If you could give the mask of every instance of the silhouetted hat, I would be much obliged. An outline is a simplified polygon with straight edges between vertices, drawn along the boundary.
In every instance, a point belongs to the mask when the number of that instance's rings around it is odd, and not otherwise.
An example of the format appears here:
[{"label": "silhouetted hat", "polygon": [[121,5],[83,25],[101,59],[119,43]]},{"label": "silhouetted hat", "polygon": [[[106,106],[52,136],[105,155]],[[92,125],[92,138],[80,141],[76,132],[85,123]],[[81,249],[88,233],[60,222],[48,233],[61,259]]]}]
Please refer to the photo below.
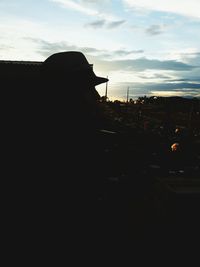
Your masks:
[{"label": "silhouetted hat", "polygon": [[75,51],[70,51],[66,52],[62,52],[56,53],[47,58],[43,63],[43,68],[44,72],[53,75],[60,74],[60,73],[64,74],[70,78],[83,78],[87,79],[87,81],[95,86],[108,81],[108,79],[106,78],[96,76],[93,70],[93,64],[89,64],[86,58],[83,53]]}]

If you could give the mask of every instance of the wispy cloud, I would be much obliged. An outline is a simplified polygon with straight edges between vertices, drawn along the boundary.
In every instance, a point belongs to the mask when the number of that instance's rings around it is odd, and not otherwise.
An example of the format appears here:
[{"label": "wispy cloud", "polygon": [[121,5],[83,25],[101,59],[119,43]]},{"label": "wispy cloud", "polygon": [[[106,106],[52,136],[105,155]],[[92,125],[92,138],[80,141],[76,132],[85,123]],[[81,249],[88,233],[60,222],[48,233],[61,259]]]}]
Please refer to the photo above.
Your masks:
[{"label": "wispy cloud", "polygon": [[200,6],[200,1],[196,0],[189,0],[191,1],[185,0],[166,0],[168,1],[158,0],[151,1],[147,0],[123,0],[126,5],[130,8],[143,10],[156,11],[166,12],[169,13],[173,13],[189,17],[200,18],[200,12],[199,14]]},{"label": "wispy cloud", "polygon": [[[152,73],[154,74],[149,75],[146,73],[142,75],[139,75],[140,78],[147,80],[160,80],[160,79],[164,80],[168,79],[168,81],[171,81],[170,76],[169,76],[162,74],[158,74]],[[174,81],[176,81],[175,78]]]},{"label": "wispy cloud", "polygon": [[117,50],[113,52],[115,55],[120,56],[126,56],[132,54],[139,54],[144,53],[144,50],[125,50],[119,49],[121,50]]},{"label": "wispy cloud", "polygon": [[48,1],[56,3],[59,5],[64,8],[76,11],[86,15],[91,16],[98,18],[107,20],[108,21],[112,21],[119,20],[119,18],[112,13],[114,12],[107,12],[105,6],[106,6],[112,1],[108,0],[101,0],[103,1],[95,0],[50,0]]},{"label": "wispy cloud", "polygon": [[86,24],[85,26],[88,27],[96,29],[101,28],[105,25],[106,21],[103,19],[99,20],[97,20]]},{"label": "wispy cloud", "polygon": [[112,0],[81,0],[79,1],[85,4],[95,4],[99,5],[100,3],[100,5],[104,4],[108,4],[112,2]]},{"label": "wispy cloud", "polygon": [[38,38],[33,38],[27,37],[24,39],[31,41],[36,44],[38,45],[38,50],[37,50],[39,54],[46,58],[47,57],[54,53],[65,51],[80,51],[87,54],[98,54],[105,51],[100,50],[90,47],[81,47],[74,45],[72,45],[62,41],[60,42],[51,42]]},{"label": "wispy cloud", "polygon": [[194,66],[177,61],[169,60],[162,60],[142,58],[141,58],[136,59],[118,60],[106,62],[106,63],[110,69],[115,70],[126,70],[131,71],[133,70],[138,71],[142,71],[150,69],[179,71],[187,71],[191,70],[195,68]]},{"label": "wispy cloud", "polygon": [[163,33],[164,31],[164,26],[162,25],[158,25],[154,24],[156,25],[152,25],[147,28],[146,29],[146,33],[149,35],[154,35],[152,36],[156,35],[159,35]]},{"label": "wispy cloud", "polygon": [[125,20],[120,18],[114,14],[113,9],[111,12],[107,12],[107,11],[105,7],[106,6],[113,1],[109,0],[73,0],[75,1],[69,0],[50,0],[48,1],[53,2],[59,4],[61,7],[79,12],[90,17],[95,17],[96,19],[97,20],[88,23],[84,26],[96,29],[105,27],[107,29],[114,29],[119,27],[125,23]]},{"label": "wispy cloud", "polygon": [[106,19],[102,19],[98,20],[88,23],[84,26],[89,27],[96,29],[101,28],[103,28],[104,27],[108,29],[112,29],[120,27],[121,25],[125,23],[125,20],[111,21],[112,22],[108,21],[104,20]]},{"label": "wispy cloud", "polygon": [[177,90],[175,91],[171,90],[167,90],[163,91],[157,90],[150,91],[150,95],[154,96],[165,97],[170,97],[174,96],[179,97],[190,97],[188,98],[195,97],[199,97],[199,96],[198,92],[194,91],[184,91],[182,88],[181,90]]},{"label": "wispy cloud", "polygon": [[69,0],[50,0],[48,1],[54,2],[59,4],[63,7],[70,9],[72,9],[85,14],[91,16],[99,15],[97,14],[99,13],[95,10],[87,7],[85,7],[78,2]]},{"label": "wispy cloud", "polygon": [[115,21],[108,23],[107,27],[111,29],[116,28],[120,26],[125,23],[125,20],[118,20],[120,21]]},{"label": "wispy cloud", "polygon": [[140,54],[144,53],[144,50],[128,50],[124,49],[116,50],[111,51],[102,49],[98,49],[91,47],[85,47],[74,45],[72,45],[66,42],[60,41],[62,42],[51,42],[38,38],[33,38],[27,37],[23,39],[25,39],[34,43],[38,45],[38,52],[44,56],[48,56],[54,53],[64,51],[71,51],[73,50],[80,51],[89,55],[92,55],[97,57],[94,59],[105,61],[102,59],[106,58],[110,58],[111,59],[117,56],[118,57],[122,57],[127,56],[133,54]]},{"label": "wispy cloud", "polygon": [[200,78],[196,77],[192,77],[190,78],[186,78],[174,79],[170,79],[166,80],[166,82],[179,83],[186,82],[192,84],[196,84],[200,83]]},{"label": "wispy cloud", "polygon": [[190,91],[200,92],[199,91],[200,87],[200,83],[193,84],[195,83],[184,82],[186,83],[165,83],[149,84],[148,87],[149,89],[154,90],[152,89],[163,91],[168,90],[172,90],[176,91],[178,90],[182,90],[188,93]]}]

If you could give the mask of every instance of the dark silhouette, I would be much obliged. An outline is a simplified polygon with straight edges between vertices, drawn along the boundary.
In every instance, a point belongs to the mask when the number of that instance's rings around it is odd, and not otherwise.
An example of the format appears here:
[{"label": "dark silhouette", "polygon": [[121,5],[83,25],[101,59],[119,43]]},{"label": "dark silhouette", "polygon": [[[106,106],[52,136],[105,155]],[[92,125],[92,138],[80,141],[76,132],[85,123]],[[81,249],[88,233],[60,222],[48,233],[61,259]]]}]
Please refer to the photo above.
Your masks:
[{"label": "dark silhouette", "polygon": [[7,112],[5,118],[9,125],[8,130],[9,135],[7,149],[10,159],[10,166],[7,173],[8,177],[18,177],[13,180],[12,205],[16,213],[15,218],[21,223],[26,220],[24,227],[30,239],[38,240],[37,245],[41,242],[56,244],[66,240],[73,232],[73,237],[70,242],[80,243],[87,239],[93,238],[93,242],[98,242],[101,230],[93,231],[99,228],[98,220],[100,216],[98,207],[99,189],[103,181],[101,175],[103,171],[101,167],[103,147],[99,132],[104,121],[100,108],[100,96],[94,86],[108,81],[108,79],[96,76],[93,70],[93,66],[89,64],[85,56],[79,52],[71,51],[54,54],[42,62],[33,63],[27,62],[1,62],[2,68],[6,75],[1,77],[5,80],[6,95],[4,99]]},{"label": "dark silhouette", "polygon": [[[42,215],[45,222],[53,218],[54,223],[61,230],[60,235],[62,235],[67,223],[74,232],[73,239],[80,243],[83,238],[95,238],[97,243],[98,237],[92,234],[97,227],[98,207],[98,191],[101,186],[102,180],[100,167],[102,159],[102,150],[99,135],[102,119],[100,116],[101,111],[99,106],[100,97],[94,86],[108,81],[107,79],[96,76],[91,65],[82,53],[73,51],[54,54],[45,60],[42,66],[41,73],[41,86],[39,94],[39,106],[37,113],[36,127],[39,131],[39,135],[37,139],[36,150],[34,150],[40,169],[37,170],[38,183],[42,189],[40,198],[46,197],[46,201],[39,201],[45,205],[43,215]],[[53,224],[50,223],[51,233]],[[50,231],[47,226],[45,231]]]}]

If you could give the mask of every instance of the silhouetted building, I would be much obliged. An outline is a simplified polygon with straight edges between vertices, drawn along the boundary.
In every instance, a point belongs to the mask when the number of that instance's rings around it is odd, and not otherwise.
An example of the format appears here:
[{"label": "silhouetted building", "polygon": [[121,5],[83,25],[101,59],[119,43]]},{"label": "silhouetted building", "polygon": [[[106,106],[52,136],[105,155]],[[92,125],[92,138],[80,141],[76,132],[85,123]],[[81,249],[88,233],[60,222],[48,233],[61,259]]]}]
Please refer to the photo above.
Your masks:
[{"label": "silhouetted building", "polygon": [[36,61],[14,61],[4,60],[0,60],[0,77],[1,81],[3,80],[6,82],[19,82],[23,83],[24,81],[25,80],[34,81],[34,80],[39,78],[42,64],[42,62]]}]

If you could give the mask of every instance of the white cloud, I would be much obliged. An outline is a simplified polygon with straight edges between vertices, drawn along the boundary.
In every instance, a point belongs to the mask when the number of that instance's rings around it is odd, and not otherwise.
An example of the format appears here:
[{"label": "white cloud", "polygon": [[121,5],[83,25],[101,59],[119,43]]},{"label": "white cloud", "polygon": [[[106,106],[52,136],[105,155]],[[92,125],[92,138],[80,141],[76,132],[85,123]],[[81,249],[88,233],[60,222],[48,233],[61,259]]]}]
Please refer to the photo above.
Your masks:
[{"label": "white cloud", "polygon": [[167,26],[162,24],[161,25],[155,24],[154,25],[150,25],[147,29],[146,27],[146,32],[147,34],[152,36],[157,35],[158,35],[162,34]]},{"label": "white cloud", "polygon": [[[187,93],[186,92],[181,90],[177,91],[168,90],[164,91],[154,90],[156,91],[152,91],[151,90],[150,95],[164,97],[174,96],[178,96],[183,97],[187,95]],[[192,95],[196,96],[196,92],[192,93],[191,91],[190,94],[191,95]]]},{"label": "white cloud", "polygon": [[[108,21],[117,20],[119,20],[120,19],[112,14],[104,12],[99,11],[101,10],[101,5],[99,1],[87,1],[86,2],[82,0],[83,1],[78,0],[74,1],[70,0],[49,0],[50,2],[54,2],[59,4],[63,7],[69,9],[74,10],[81,13],[86,15],[100,18],[105,19]],[[92,3],[97,5],[96,6],[92,5]],[[86,3],[87,2],[87,6]]]},{"label": "white cloud", "polygon": [[55,2],[62,5],[64,7],[72,9],[78,11],[87,15],[93,16],[98,15],[98,12],[94,10],[87,7],[85,7],[77,2],[76,2],[69,0],[50,0],[51,2]]},{"label": "white cloud", "polygon": [[184,63],[188,64],[192,61],[190,60],[196,58],[199,54],[200,49],[199,49],[195,47],[188,47],[186,48],[175,48],[172,50],[167,51],[165,55],[162,55],[162,58],[165,60],[173,60],[180,61]]},{"label": "white cloud", "polygon": [[198,0],[189,0],[191,1],[185,0],[165,0],[167,1],[161,0],[151,0],[153,1],[147,0],[123,0],[129,7],[144,10],[157,11],[173,13],[190,17],[199,18],[200,18],[200,12],[199,14],[200,6],[200,1]]}]

